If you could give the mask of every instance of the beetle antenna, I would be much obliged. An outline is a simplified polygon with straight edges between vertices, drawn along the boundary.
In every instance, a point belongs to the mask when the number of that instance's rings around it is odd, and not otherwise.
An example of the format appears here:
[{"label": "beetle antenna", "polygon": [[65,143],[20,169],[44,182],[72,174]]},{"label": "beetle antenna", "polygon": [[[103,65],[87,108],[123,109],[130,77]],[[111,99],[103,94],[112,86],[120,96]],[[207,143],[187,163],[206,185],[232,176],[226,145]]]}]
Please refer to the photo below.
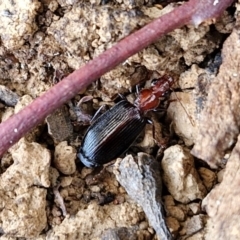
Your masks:
[{"label": "beetle antenna", "polygon": [[184,110],[190,121],[192,126],[195,127],[195,124],[192,118],[189,113],[188,113],[186,109],[182,103],[174,90],[172,90],[176,98],[177,99]]}]

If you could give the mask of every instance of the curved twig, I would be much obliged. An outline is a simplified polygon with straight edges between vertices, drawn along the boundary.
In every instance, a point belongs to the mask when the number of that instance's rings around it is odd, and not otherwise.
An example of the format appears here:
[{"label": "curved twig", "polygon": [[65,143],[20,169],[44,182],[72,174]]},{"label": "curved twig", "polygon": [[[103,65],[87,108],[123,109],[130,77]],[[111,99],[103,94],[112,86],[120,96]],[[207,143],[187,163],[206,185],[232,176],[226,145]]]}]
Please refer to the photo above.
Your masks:
[{"label": "curved twig", "polygon": [[44,94],[36,99],[29,105],[19,112],[0,124],[0,157],[11,146],[15,143],[30,130],[39,123],[44,120],[44,118],[65,102],[75,96],[79,91],[87,86],[102,75],[124,61],[129,57],[140,51],[147,46],[162,36],[169,32],[186,24],[192,23],[196,25],[200,24],[202,21],[219,16],[234,0],[190,0],[179,7],[155,20],[139,30],[125,38],[109,49],[79,69],[75,71]]}]

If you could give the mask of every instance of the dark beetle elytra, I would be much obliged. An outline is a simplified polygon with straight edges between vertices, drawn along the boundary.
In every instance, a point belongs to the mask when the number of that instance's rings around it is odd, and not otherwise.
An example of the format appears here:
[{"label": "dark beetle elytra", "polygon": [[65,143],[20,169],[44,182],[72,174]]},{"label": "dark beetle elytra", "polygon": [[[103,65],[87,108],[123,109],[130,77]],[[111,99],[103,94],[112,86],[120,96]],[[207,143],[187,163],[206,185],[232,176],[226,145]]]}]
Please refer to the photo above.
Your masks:
[{"label": "dark beetle elytra", "polygon": [[100,165],[104,164],[112,160],[120,155],[127,150],[129,146],[133,143],[136,138],[141,132],[146,124],[146,120],[137,108],[129,102],[124,99],[117,104],[109,110],[96,119],[96,120],[90,127],[86,133],[82,145],[80,152],[78,156],[85,166],[90,167],[96,167]]},{"label": "dark beetle elytra", "polygon": [[160,98],[165,96],[166,93],[170,88],[174,82],[172,78],[168,76],[164,76],[156,82],[156,84],[149,89],[143,89],[140,93],[134,104],[132,104],[126,100],[121,101],[99,117],[94,121],[85,134],[78,156],[85,166],[90,167],[96,167],[108,163],[116,158],[126,151],[142,131],[146,124],[147,120],[144,114],[148,111],[157,108],[160,102]]}]

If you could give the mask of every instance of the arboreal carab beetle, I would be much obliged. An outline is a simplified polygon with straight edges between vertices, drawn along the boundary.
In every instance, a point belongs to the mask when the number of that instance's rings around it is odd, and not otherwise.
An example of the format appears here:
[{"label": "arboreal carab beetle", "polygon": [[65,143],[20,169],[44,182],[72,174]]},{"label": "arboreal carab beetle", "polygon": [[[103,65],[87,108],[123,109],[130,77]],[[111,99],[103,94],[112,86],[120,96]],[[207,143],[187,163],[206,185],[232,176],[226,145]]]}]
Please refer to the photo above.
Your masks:
[{"label": "arboreal carab beetle", "polygon": [[165,75],[159,79],[155,83],[151,88],[141,90],[133,105],[125,99],[121,101],[96,119],[88,129],[83,139],[78,157],[86,167],[97,167],[112,161],[126,151],[138,136],[146,125],[147,119],[145,116],[147,111],[157,108],[160,102],[172,86],[174,82],[172,77]]}]

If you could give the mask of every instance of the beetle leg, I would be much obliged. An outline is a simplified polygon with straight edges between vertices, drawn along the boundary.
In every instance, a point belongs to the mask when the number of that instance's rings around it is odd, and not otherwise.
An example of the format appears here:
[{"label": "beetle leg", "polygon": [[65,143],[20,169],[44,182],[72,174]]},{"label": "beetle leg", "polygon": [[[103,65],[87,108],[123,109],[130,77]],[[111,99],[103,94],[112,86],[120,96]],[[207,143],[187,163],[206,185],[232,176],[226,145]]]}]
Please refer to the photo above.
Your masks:
[{"label": "beetle leg", "polygon": [[89,125],[91,121],[92,117],[88,113],[84,112],[82,108],[77,103],[77,106],[74,106],[72,102],[69,102],[68,105],[70,109],[72,114],[75,114],[72,116],[76,117],[76,121],[77,123],[81,122],[84,125]]},{"label": "beetle leg", "polygon": [[91,125],[102,113],[101,112],[106,106],[107,105],[102,105],[96,112],[92,118],[90,122]]},{"label": "beetle leg", "polygon": [[88,177],[88,185],[92,185],[101,180],[103,175],[105,174],[107,167],[112,166],[115,162],[116,159],[112,160],[111,162],[107,163],[102,166],[95,169],[96,170],[92,172]]},{"label": "beetle leg", "polygon": [[153,125],[153,121],[151,119],[147,118],[146,120],[148,124],[149,124]]},{"label": "beetle leg", "polygon": [[81,98],[77,104],[78,107],[80,107],[82,103],[84,103],[92,100],[94,98],[92,96],[88,95],[89,96],[85,96]]},{"label": "beetle leg", "polygon": [[119,93],[118,92],[118,96],[122,99],[120,100],[127,100],[127,99],[123,94]]}]

